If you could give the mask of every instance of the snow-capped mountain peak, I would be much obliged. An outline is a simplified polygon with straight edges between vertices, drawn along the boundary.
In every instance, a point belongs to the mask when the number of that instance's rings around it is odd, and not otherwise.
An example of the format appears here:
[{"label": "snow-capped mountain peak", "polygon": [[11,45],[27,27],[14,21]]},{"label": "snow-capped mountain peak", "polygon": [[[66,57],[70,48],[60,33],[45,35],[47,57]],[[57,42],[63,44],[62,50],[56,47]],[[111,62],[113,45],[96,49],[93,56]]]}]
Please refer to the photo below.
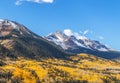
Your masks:
[{"label": "snow-capped mountain peak", "polygon": [[[11,32],[16,31],[17,31],[17,34],[22,35],[27,35],[27,34],[35,37],[37,35],[34,35],[31,31],[21,24],[18,23],[14,21],[12,21],[5,19],[0,19],[0,37],[6,36],[11,34]],[[17,37],[17,35],[13,34],[13,36]]]},{"label": "snow-capped mountain peak", "polygon": [[82,36],[78,33],[76,32],[71,31],[73,30],[67,29],[66,30],[62,31],[64,32],[58,31],[54,33],[52,33],[45,37],[46,40],[47,38],[47,40],[52,42],[56,44],[65,50],[69,50],[70,49],[75,50],[81,48],[90,49],[90,50],[105,51],[111,51],[111,48],[110,48],[103,44],[98,41],[96,41],[86,38],[88,37]]},{"label": "snow-capped mountain peak", "polygon": [[70,36],[71,36],[75,34],[71,31],[73,30],[67,29],[66,28],[63,32],[65,35]]},{"label": "snow-capped mountain peak", "polygon": [[11,26],[15,29],[16,28],[16,24],[15,23],[11,21],[6,19],[4,20],[5,19],[0,19],[0,24],[8,26],[12,25]]}]

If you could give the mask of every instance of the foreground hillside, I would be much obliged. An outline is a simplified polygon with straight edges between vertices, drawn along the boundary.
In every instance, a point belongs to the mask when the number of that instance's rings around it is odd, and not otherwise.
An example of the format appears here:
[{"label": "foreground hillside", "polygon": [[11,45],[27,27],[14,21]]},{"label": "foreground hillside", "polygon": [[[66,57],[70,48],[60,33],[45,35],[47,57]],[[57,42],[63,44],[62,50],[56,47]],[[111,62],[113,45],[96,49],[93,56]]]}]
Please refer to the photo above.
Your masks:
[{"label": "foreground hillside", "polygon": [[21,57],[18,58],[18,60],[11,60],[8,58],[5,59],[7,60],[1,60],[0,63],[0,83],[38,83],[76,83],[112,83],[116,82],[119,83],[120,81],[120,64],[118,63],[103,59],[91,55],[83,54],[79,54],[79,55],[71,57],[71,60],[63,60],[52,58],[54,59],[42,59],[39,61],[27,59],[25,59]]}]

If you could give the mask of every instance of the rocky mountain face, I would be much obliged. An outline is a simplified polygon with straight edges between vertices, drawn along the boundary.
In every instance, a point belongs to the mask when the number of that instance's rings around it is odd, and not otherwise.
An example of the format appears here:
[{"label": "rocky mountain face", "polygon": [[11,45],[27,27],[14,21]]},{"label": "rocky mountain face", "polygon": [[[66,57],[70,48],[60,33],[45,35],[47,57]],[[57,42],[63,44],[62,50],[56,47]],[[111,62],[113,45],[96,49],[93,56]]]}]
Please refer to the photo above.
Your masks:
[{"label": "rocky mountain face", "polygon": [[62,32],[58,31],[54,33],[52,33],[45,37],[44,38],[37,35],[31,31],[23,25],[18,23],[17,22],[8,20],[0,19],[0,48],[1,52],[0,53],[0,57],[6,57],[4,56],[13,57],[17,57],[21,56],[29,58],[33,58],[37,59],[42,57],[46,57],[65,58],[69,56],[66,56],[71,54],[85,53],[94,55],[107,59],[118,59],[120,56],[120,52],[116,51],[115,51],[107,46],[103,44],[98,41],[92,40],[87,38],[83,36],[81,36],[77,33],[72,33],[72,31],[66,31]]},{"label": "rocky mountain face", "polygon": [[52,41],[58,45],[59,45],[65,50],[71,49],[75,50],[73,49],[78,49],[80,47],[86,48],[91,50],[104,51],[112,51],[112,49],[103,44],[98,41],[91,40],[83,36],[78,35],[80,34],[72,35],[68,36],[67,34],[59,31],[56,32],[47,36],[46,39],[49,39],[47,40]]},{"label": "rocky mountain face", "polygon": [[5,20],[1,19],[0,22],[0,45],[6,50],[4,51],[8,51],[8,55],[10,51],[11,55],[9,56],[13,55],[14,57],[23,56],[29,58],[35,58],[37,59],[41,57],[52,57],[61,58],[65,58],[65,56],[66,54],[60,50],[57,46],[53,44],[41,37],[35,34],[24,26],[16,22],[8,20]]},{"label": "rocky mountain face", "polygon": [[110,59],[115,59],[120,57],[120,52],[115,51],[111,48],[110,48],[107,46],[103,44],[98,41],[89,39],[87,37],[79,35],[78,33],[74,32],[70,31],[72,30],[68,30],[63,32],[59,31],[58,31],[54,33],[52,33],[45,37],[45,39],[54,43],[60,47],[67,52],[76,53],[86,53],[95,55],[103,58]]}]

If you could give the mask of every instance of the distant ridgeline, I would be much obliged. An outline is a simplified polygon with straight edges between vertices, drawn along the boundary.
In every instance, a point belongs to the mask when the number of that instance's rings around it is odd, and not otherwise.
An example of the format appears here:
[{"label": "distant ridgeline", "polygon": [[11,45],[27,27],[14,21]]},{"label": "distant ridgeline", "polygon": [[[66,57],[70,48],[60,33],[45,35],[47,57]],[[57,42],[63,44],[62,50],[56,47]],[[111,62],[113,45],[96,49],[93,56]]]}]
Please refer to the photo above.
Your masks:
[{"label": "distant ridgeline", "polygon": [[80,53],[85,53],[94,55],[100,57],[107,59],[119,59],[120,57],[120,52],[112,49],[113,48],[110,48],[107,46],[103,44],[98,41],[92,40],[87,38],[87,37],[79,35],[79,34],[70,30],[64,30],[64,32],[58,31],[54,33],[52,33],[45,37],[44,38],[51,42],[52,42],[58,46],[66,52],[77,54]]}]

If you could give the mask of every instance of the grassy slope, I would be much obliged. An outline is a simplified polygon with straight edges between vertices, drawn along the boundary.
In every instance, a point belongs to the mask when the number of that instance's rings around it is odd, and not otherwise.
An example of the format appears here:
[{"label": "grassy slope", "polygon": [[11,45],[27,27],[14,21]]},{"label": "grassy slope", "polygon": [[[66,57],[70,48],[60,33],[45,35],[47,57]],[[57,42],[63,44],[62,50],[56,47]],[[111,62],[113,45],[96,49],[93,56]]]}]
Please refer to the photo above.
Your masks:
[{"label": "grassy slope", "polygon": [[13,61],[9,60],[5,61],[5,63],[6,65],[1,66],[0,69],[0,83],[2,82],[3,83],[7,81],[7,82],[14,83],[14,82],[21,83],[58,83],[58,82],[63,83],[78,83],[82,82],[87,83],[87,82],[92,83],[109,83],[113,82],[114,83],[116,81],[120,81],[120,64],[118,63],[103,59],[90,55],[84,54],[80,54],[76,56],[71,56],[71,61],[65,60],[54,59],[50,59],[44,60],[46,59],[41,59],[41,61],[30,60],[22,58],[17,59],[19,60]]}]

